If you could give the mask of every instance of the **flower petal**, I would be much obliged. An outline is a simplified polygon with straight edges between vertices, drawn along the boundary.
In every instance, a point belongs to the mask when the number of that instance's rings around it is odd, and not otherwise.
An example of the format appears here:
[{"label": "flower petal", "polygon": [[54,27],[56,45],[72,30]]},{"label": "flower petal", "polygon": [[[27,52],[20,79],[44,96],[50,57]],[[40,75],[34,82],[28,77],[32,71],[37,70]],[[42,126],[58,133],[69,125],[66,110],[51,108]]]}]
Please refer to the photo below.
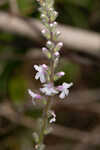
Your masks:
[{"label": "flower petal", "polygon": [[32,97],[32,104],[35,105],[36,104],[34,99]]},{"label": "flower petal", "polygon": [[34,65],[35,70],[39,71],[40,69],[41,68],[37,65]]},{"label": "flower petal", "polygon": [[69,92],[69,90],[67,89],[64,90],[66,96],[68,96]]},{"label": "flower petal", "polygon": [[55,90],[52,84],[48,83],[50,84],[46,84],[42,85],[44,86],[44,88],[40,88],[40,91],[44,93],[46,94],[44,95],[52,96],[53,94],[57,94],[59,92]]},{"label": "flower petal", "polygon": [[31,97],[34,98],[36,97],[36,94],[29,89],[28,88],[28,92]]},{"label": "flower petal", "polygon": [[50,123],[57,121],[56,120],[56,113],[55,115],[54,111],[50,110],[49,113],[51,114],[52,118],[50,119]]},{"label": "flower petal", "polygon": [[55,117],[54,119],[53,117],[51,120],[50,118],[50,123],[52,123],[56,121]]},{"label": "flower petal", "polygon": [[65,98],[65,94],[64,91],[62,92],[61,93],[59,96],[62,100],[63,99]]},{"label": "flower petal", "polygon": [[40,75],[39,71],[38,73],[37,71],[35,78],[37,81],[39,79]]},{"label": "flower petal", "polygon": [[69,88],[74,84],[72,83],[68,83],[64,82],[63,85],[63,87],[67,89],[68,88]]},{"label": "flower petal", "polygon": [[51,92],[55,94],[59,93],[57,92],[59,91],[57,91],[53,88],[51,88]]},{"label": "flower petal", "polygon": [[45,76],[46,75],[42,74],[41,73],[40,78],[41,83],[45,83],[46,81]]}]

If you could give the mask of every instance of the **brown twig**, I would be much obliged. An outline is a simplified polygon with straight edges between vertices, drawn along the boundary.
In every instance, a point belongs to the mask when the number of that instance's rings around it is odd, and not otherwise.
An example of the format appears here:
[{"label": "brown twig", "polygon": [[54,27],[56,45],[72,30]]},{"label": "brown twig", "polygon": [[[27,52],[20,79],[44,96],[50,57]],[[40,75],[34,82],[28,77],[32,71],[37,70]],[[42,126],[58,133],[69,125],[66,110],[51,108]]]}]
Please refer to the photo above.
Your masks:
[{"label": "brown twig", "polygon": [[[62,33],[61,38],[64,43],[64,46],[67,47],[71,48],[75,51],[79,50],[81,52],[85,52],[96,56],[100,58],[100,52],[99,54],[100,44],[100,35],[94,32],[90,32],[85,30],[77,29],[68,26],[60,25],[59,24],[58,28],[61,32]],[[2,12],[0,12],[0,29],[6,31],[10,32],[15,33],[29,37],[29,38],[34,39],[39,42],[43,41],[43,38],[41,38],[40,34],[36,32],[36,29],[41,30],[42,26],[39,21],[27,18],[25,19],[21,18],[23,17],[11,16],[10,14]]]},{"label": "brown twig", "polygon": [[9,4],[11,13],[14,15],[20,15],[20,13],[17,2],[16,0],[9,0]]}]

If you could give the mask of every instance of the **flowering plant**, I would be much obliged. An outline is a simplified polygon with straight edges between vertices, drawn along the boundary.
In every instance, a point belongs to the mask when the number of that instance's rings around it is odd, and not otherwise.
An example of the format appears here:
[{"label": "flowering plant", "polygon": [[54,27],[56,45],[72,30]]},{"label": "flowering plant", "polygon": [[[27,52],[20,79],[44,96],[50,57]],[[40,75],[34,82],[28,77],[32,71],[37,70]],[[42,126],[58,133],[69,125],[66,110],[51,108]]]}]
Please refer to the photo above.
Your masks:
[{"label": "flowering plant", "polygon": [[63,45],[63,43],[62,42],[58,42],[58,37],[59,39],[60,32],[56,30],[57,26],[57,22],[55,21],[58,14],[54,9],[54,0],[36,0],[39,2],[40,6],[39,10],[41,14],[41,18],[43,23],[45,27],[46,28],[41,31],[43,35],[47,40],[46,45],[46,46],[42,48],[42,50],[43,54],[47,57],[50,63],[50,65],[48,66],[44,64],[37,66],[39,65],[34,65],[34,67],[37,72],[35,78],[36,80],[40,79],[40,82],[44,85],[42,85],[43,87],[38,90],[40,90],[40,94],[32,92],[29,88],[28,91],[29,94],[32,98],[33,104],[35,104],[35,100],[40,99],[43,101],[45,99],[46,99],[45,104],[43,110],[43,116],[41,120],[41,123],[40,128],[38,132],[34,132],[33,134],[35,142],[34,150],[44,150],[45,147],[44,142],[44,136],[50,132],[51,130],[50,124],[56,121],[56,116],[54,112],[54,111],[51,110],[53,100],[53,96],[58,95],[59,95],[60,98],[63,99],[69,94],[69,88],[74,84],[70,83],[66,83],[64,82],[63,84],[56,87],[54,84],[54,81],[59,78],[65,75],[65,73],[64,72],[60,72],[56,73],[55,68],[56,68],[59,61],[60,54],[59,52],[61,49]]}]

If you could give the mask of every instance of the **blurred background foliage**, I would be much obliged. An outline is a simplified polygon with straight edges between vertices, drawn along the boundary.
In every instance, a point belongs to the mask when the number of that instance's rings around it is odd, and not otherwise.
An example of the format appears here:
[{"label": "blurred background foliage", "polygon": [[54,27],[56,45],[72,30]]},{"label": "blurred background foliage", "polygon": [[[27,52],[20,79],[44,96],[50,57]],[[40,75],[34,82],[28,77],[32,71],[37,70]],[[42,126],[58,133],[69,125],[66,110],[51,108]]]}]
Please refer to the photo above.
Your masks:
[{"label": "blurred background foliage", "polygon": [[[98,32],[100,31],[100,4],[99,6],[100,1],[98,0],[56,0],[55,5],[57,11],[58,9],[59,15],[57,19],[60,23],[61,23],[75,27],[91,30]],[[22,79],[18,78],[12,81],[12,79],[14,75],[15,70],[17,70],[23,63],[23,61],[17,59],[12,57],[12,59],[8,60],[0,60],[0,97],[5,97],[9,95],[10,94],[12,99],[17,96],[16,92],[14,97],[14,88],[16,90],[17,86],[16,83],[20,82],[21,86],[19,86],[19,92],[22,91],[22,87],[24,87],[24,80],[26,80],[22,77]],[[6,55],[19,54],[23,57],[29,49],[33,47],[34,47],[34,43],[30,40],[24,37],[19,37],[18,35],[14,35],[10,33],[2,32],[1,30],[0,35],[0,54]],[[24,16],[35,18],[39,18],[38,6],[35,0],[17,0],[18,5],[21,15]],[[67,63],[68,64],[63,67],[69,69],[69,74],[71,74],[70,78],[74,78],[70,80],[75,80],[76,77],[77,79],[77,68],[75,71],[76,65],[77,64]],[[0,6],[0,9],[4,11],[8,11],[9,9],[9,5],[8,0],[4,5]],[[21,76],[24,76],[23,73]],[[19,99],[21,98],[18,95]],[[99,84],[100,86],[100,82],[99,80]]]},{"label": "blurred background foliage", "polygon": [[[27,104],[27,102],[31,100],[31,98],[27,96],[27,89],[29,88],[33,88],[33,89],[39,86],[39,83],[34,81],[33,77],[34,75],[33,71],[33,67],[34,63],[40,63],[41,63],[39,59],[38,62],[35,62],[31,60],[20,59],[20,58],[24,58],[30,49],[36,50],[36,43],[26,37],[16,35],[9,32],[4,31],[0,31],[0,57],[1,55],[0,64],[0,102],[4,102],[6,100],[13,104],[16,108],[17,105],[20,109],[22,105]],[[57,21],[62,24],[68,25],[70,26],[97,32],[98,34],[100,31],[100,0],[55,0],[55,7],[59,14]],[[65,58],[62,57],[60,63],[58,70],[66,71],[66,75],[55,83],[56,84],[62,83],[63,81],[70,82],[74,82],[75,85],[73,89],[80,89],[84,87],[91,88],[95,88],[99,87],[100,89],[100,69],[93,67],[92,69],[90,68],[85,68],[69,59]],[[24,132],[25,136],[21,132],[17,133],[17,129],[16,129],[13,136],[10,137],[5,140],[6,141],[0,140],[4,147],[4,150],[13,150],[11,149],[20,150],[28,150],[28,146],[27,147],[23,146],[26,141],[26,145],[32,145],[30,143],[30,139],[29,133],[31,136],[31,132],[26,133],[28,132],[26,131]],[[38,5],[35,0],[17,0],[17,4],[20,12],[20,15],[24,17],[31,17],[37,19],[39,19]],[[30,110],[26,112],[26,115],[36,118],[40,116],[41,112],[40,108],[36,110],[35,109],[30,111]],[[22,144],[20,148],[15,146],[14,146],[16,140],[12,142],[13,137],[14,136],[19,137],[19,134],[25,138],[21,138],[23,144]],[[0,5],[0,11],[10,12],[9,3],[9,1],[7,0],[4,4]],[[27,134],[29,138],[29,141],[27,141]],[[23,131],[19,128],[18,127],[18,131]],[[3,148],[0,149],[1,150],[3,150]]]}]

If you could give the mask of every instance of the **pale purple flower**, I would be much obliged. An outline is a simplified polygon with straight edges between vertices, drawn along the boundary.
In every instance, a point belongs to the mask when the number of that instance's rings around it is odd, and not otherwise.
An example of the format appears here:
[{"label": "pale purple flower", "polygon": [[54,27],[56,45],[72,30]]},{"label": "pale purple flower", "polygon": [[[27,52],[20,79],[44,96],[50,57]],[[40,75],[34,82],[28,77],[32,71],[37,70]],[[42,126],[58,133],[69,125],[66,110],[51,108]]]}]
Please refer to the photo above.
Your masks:
[{"label": "pale purple flower", "polygon": [[36,73],[35,79],[38,80],[40,78],[41,83],[45,83],[46,81],[46,76],[48,68],[48,66],[44,64],[43,65],[39,65],[38,67],[38,65],[34,65],[35,70],[39,71]]},{"label": "pale purple flower", "polygon": [[32,97],[32,103],[35,104],[34,99],[42,99],[42,96],[38,94],[33,92],[29,89],[28,90],[29,95]]},{"label": "pale purple flower", "polygon": [[54,111],[50,110],[49,112],[52,117],[49,122],[52,123],[56,121],[56,113],[55,115]]},{"label": "pale purple flower", "polygon": [[69,83],[69,84],[64,82],[63,84],[57,87],[58,91],[62,91],[61,92],[59,96],[62,100],[63,99],[66,97],[64,96],[68,96],[69,92],[69,91],[68,87],[69,89],[73,84],[74,83]]},{"label": "pale purple flower", "polygon": [[40,87],[40,91],[43,93],[45,93],[45,95],[51,96],[58,93],[58,92],[53,86],[53,84],[49,83],[50,84],[46,84],[42,85],[45,87],[41,88]]}]

